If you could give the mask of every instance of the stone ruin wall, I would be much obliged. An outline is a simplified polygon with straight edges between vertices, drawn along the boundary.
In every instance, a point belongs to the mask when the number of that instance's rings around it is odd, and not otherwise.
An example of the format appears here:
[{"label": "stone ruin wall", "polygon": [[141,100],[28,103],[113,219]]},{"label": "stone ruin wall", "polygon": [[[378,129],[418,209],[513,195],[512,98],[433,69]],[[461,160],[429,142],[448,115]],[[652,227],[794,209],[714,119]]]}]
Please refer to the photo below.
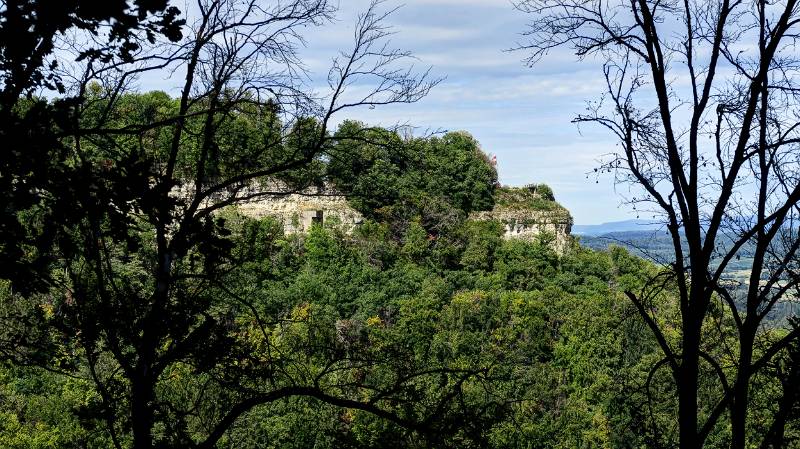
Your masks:
[{"label": "stone ruin wall", "polygon": [[[338,194],[319,195],[308,193],[268,197],[244,203],[237,207],[245,215],[256,218],[271,216],[283,221],[285,233],[307,233],[313,222],[320,220],[326,224],[330,223],[341,226],[346,232],[350,232],[363,221],[363,216],[349,206],[346,197]],[[468,218],[476,220],[498,220],[504,227],[504,238],[508,239],[515,238],[533,240],[544,234],[552,238],[553,249],[562,254],[569,247],[572,224],[572,218],[566,210],[545,211],[529,210],[496,210],[474,213]]]},{"label": "stone ruin wall", "polygon": [[[345,197],[339,193],[329,188],[308,188],[298,191],[291,191],[289,187],[278,181],[270,181],[262,185],[240,186],[232,190],[223,192],[205,201],[203,206],[219,201],[229,201],[234,204],[238,211],[244,215],[253,218],[272,217],[282,222],[285,233],[307,233],[315,221],[341,226],[348,233],[364,220],[362,215],[350,207]],[[174,189],[172,194],[176,197],[189,198],[193,195],[193,184],[187,183]]]}]

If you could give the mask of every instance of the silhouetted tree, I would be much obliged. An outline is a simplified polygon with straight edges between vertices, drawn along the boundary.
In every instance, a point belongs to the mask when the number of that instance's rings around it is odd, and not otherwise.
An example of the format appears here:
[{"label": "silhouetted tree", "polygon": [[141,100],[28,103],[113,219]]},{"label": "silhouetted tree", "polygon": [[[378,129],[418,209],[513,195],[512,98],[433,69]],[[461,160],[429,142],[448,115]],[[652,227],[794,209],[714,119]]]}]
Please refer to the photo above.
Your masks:
[{"label": "silhouetted tree", "polygon": [[[800,139],[797,38],[800,10],[796,1],[661,1],[635,0],[630,2],[522,0],[517,8],[534,16],[526,35],[531,64],[557,47],[570,46],[578,57],[602,61],[608,91],[574,121],[597,124],[612,132],[621,148],[601,168],[615,173],[618,181],[638,186],[629,202],[638,210],[662,218],[674,247],[674,263],[650,287],[675,284],[680,298],[680,338],[672,342],[658,314],[660,306],[651,302],[646,292],[627,292],[658,341],[665,358],[653,369],[669,368],[677,389],[680,448],[698,448],[728,412],[732,448],[744,448],[760,437],[747,417],[755,406],[751,386],[767,365],[800,336],[798,329],[777,330],[764,327],[767,318],[781,303],[796,294],[800,278],[798,267],[800,187],[797,154]],[[738,343],[730,356],[712,352],[723,339],[714,333],[714,312],[727,307],[727,317],[734,322]],[[698,404],[701,376],[715,376],[718,393],[711,404]],[[744,258],[749,263],[742,283],[725,275],[732,262]]]},{"label": "silhouetted tree", "polygon": [[[0,220],[0,266],[7,276],[17,280],[16,289],[39,290],[47,286],[47,264],[51,259],[50,246],[54,241],[57,227],[69,220],[69,211],[74,211],[74,204],[66,205],[66,198],[56,201],[51,194],[66,191],[77,176],[72,168],[64,163],[69,152],[62,144],[60,137],[75,132],[70,122],[77,99],[75,91],[67,94],[61,66],[70,59],[59,53],[70,38],[81,39],[85,42],[80,52],[71,56],[90,65],[94,60],[115,63],[132,60],[136,53],[162,36],[174,41],[180,38],[183,21],[179,19],[179,10],[164,0],[109,1],[105,2],[10,0],[0,4],[0,139],[3,143],[0,159],[0,208],[4,211]],[[34,208],[48,216],[37,223],[30,223],[26,212]],[[41,95],[57,95],[57,101],[47,101]]]},{"label": "silhouetted tree", "polygon": [[[412,372],[373,400],[361,402],[346,392],[369,387],[356,381],[344,388],[327,379],[353,364],[370,365],[371,359],[360,360],[327,333],[300,346],[280,348],[265,328],[276,323],[302,322],[305,318],[262,317],[236,281],[242,261],[234,255],[235,238],[220,211],[229,205],[306,186],[297,173],[321,159],[331,138],[328,127],[335,116],[354,107],[416,102],[438,82],[401,65],[411,54],[388,46],[389,31],[377,0],[357,19],[352,49],[335,57],[327,79],[330,92],[321,96],[305,88],[303,65],[297,53],[303,27],[322,25],[332,19],[335,9],[327,0],[299,0],[266,3],[253,0],[199,0],[190,9],[188,27],[178,31],[177,11],[163,2],[111,3],[99,11],[77,2],[65,11],[64,23],[52,22],[41,2],[30,2],[29,20],[53,31],[37,38],[53,49],[58,36],[64,38],[59,64],[40,65],[50,50],[14,60],[31,73],[23,76],[9,66],[5,87],[8,94],[4,114],[18,119],[2,125],[14,143],[3,171],[6,197],[3,256],[10,265],[29,258],[38,279],[3,272],[11,287],[2,318],[41,331],[3,350],[9,358],[92,379],[102,402],[94,412],[104,419],[116,447],[213,447],[241,415],[258,405],[294,396],[306,396],[346,408],[361,409],[416,430],[427,430],[457,393],[446,394],[425,420],[384,409],[379,401],[403,390],[418,377]],[[147,72],[183,76],[177,99],[158,93],[142,95],[132,91],[136,78]],[[190,406],[183,398],[159,389],[186,369],[199,382]],[[31,96],[41,86],[69,94],[50,101]],[[39,133],[34,158],[20,151],[25,140]],[[2,340],[11,343],[21,326],[4,328]],[[323,364],[316,373],[299,371],[303,362]],[[466,380],[480,370],[455,370],[452,375]],[[15,18],[16,3],[8,2],[7,15]],[[275,350],[289,350],[285,356],[266,355]],[[108,45],[96,46],[105,32]],[[242,323],[243,309],[253,322]],[[15,51],[9,39],[5,51]],[[25,61],[39,61],[39,69]]]}]

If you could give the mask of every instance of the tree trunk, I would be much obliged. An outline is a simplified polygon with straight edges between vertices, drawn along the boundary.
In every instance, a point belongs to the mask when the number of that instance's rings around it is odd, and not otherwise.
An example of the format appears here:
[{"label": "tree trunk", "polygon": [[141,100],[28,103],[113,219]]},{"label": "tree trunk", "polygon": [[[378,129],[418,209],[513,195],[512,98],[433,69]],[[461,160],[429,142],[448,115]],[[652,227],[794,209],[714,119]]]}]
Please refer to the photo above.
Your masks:
[{"label": "tree trunk", "polygon": [[733,388],[733,393],[730,412],[731,416],[732,449],[744,449],[746,444],[746,426],[748,407],[750,375],[750,369],[752,364],[752,360],[754,340],[754,332],[746,326],[742,330],[740,341],[740,350],[739,365],[736,382]]},{"label": "tree trunk", "polygon": [[796,400],[798,399],[798,392],[800,392],[800,369],[797,365],[793,365],[787,378],[782,381],[783,387],[783,394],[780,402],[778,411],[775,416],[773,422],[764,439],[761,445],[761,449],[779,449],[785,447],[785,429]]},{"label": "tree trunk", "polygon": [[152,436],[152,428],[154,420],[154,414],[151,406],[154,395],[153,386],[146,374],[131,380],[131,394],[130,398],[131,416],[133,443],[133,449],[152,449],[153,445]]},{"label": "tree trunk", "polygon": [[690,316],[684,320],[683,350],[677,387],[679,399],[679,448],[684,449],[699,449],[699,438],[697,429],[698,413],[697,406],[699,362],[699,327],[693,324]]}]

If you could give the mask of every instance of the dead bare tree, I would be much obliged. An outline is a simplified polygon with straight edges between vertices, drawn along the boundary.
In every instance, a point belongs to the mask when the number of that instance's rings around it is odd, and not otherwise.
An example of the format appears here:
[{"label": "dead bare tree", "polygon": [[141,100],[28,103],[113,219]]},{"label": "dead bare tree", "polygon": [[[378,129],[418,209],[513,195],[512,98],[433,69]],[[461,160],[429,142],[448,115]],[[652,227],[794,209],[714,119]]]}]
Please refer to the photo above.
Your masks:
[{"label": "dead bare tree", "polygon": [[[798,329],[765,329],[765,320],[782,302],[790,300],[798,289],[797,252],[800,242],[797,221],[800,216],[800,174],[797,155],[800,125],[797,42],[800,13],[796,0],[649,1],[522,0],[516,6],[533,17],[522,48],[529,51],[531,65],[558,47],[569,46],[579,58],[602,61],[607,90],[576,122],[598,124],[615,134],[621,148],[601,168],[616,174],[616,181],[636,186],[636,194],[630,201],[634,208],[661,216],[671,237],[675,260],[668,268],[679,291],[680,340],[672,343],[657,315],[657,305],[645,302],[637,292],[627,293],[656,338],[665,358],[658,364],[669,368],[677,387],[680,448],[699,448],[726,413],[730,420],[731,448],[744,448],[758,435],[748,418],[752,405],[752,379],[800,336]],[[738,343],[735,356],[728,360],[710,355],[705,349],[714,343],[706,328],[713,303],[721,302],[734,321]],[[705,417],[698,414],[698,379],[704,371],[718,378],[721,393]],[[749,261],[742,288],[726,276],[731,263],[744,257]]]}]

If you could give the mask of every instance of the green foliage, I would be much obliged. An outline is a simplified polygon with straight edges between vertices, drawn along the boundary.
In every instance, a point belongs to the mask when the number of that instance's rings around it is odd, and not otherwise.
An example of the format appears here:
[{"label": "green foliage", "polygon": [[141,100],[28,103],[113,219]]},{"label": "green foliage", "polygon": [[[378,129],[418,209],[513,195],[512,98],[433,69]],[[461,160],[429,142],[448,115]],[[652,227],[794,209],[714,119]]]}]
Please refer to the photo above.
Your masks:
[{"label": "green foliage", "polygon": [[556,202],[551,188],[544,184],[540,184],[521,187],[501,187],[497,189],[496,198],[497,206],[504,209],[519,210],[533,210],[554,211],[565,210],[562,206]]},{"label": "green foliage", "polygon": [[109,448],[112,444],[101,422],[90,418],[91,411],[99,406],[100,399],[89,382],[73,379],[36,369],[14,367],[4,363],[0,368],[0,432],[0,447],[12,449]]},{"label": "green foliage", "polygon": [[[119,136],[85,144],[90,189],[70,193],[93,216],[64,232],[61,248],[69,258],[50,275],[61,283],[37,295],[19,296],[10,280],[2,284],[0,340],[19,343],[19,353],[4,352],[2,357],[50,367],[50,372],[8,363],[0,368],[0,446],[65,448],[130,446],[136,370],[142,358],[143,325],[156,332],[150,347],[152,396],[146,401],[154,441],[165,447],[191,447],[228,422],[215,444],[222,448],[291,447],[357,447],[620,448],[671,445],[676,436],[667,429],[675,414],[675,387],[658,359],[659,349],[623,292],[638,290],[665,272],[617,247],[598,252],[575,245],[559,256],[546,235],[534,241],[504,239],[500,222],[466,220],[469,212],[493,207],[562,211],[547,186],[496,189],[496,174],[472,137],[460,132],[426,139],[404,139],[394,132],[346,123],[332,137],[325,156],[281,174],[284,182],[301,187],[331,177],[368,219],[351,234],[315,224],[306,235],[285,235],[277,220],[244,218],[234,207],[210,213],[169,235],[176,243],[166,251],[156,234],[166,235],[187,200],[152,194],[160,165],[169,157],[170,133],[156,126],[137,140]],[[311,154],[306,150],[323,132],[314,120],[298,121],[289,139],[279,139],[274,109],[244,104],[213,115],[220,129],[207,159],[200,158],[202,124],[190,118],[177,160],[177,180],[210,183],[256,167],[279,165]],[[150,126],[175,113],[176,102],[164,93],[123,96],[111,114],[117,125]],[[754,380],[763,423],[789,389],[794,358],[786,356],[785,368]],[[668,283],[651,298],[670,344],[676,345],[679,326],[675,296]],[[701,414],[709,414],[718,390],[713,371],[703,378]],[[719,307],[709,328],[727,345],[733,323]],[[157,272],[159,256],[171,258],[171,286],[156,303],[152,298],[165,274]],[[88,127],[103,109],[100,91],[84,117]],[[725,447],[724,430],[712,429],[709,447]],[[705,348],[710,353],[724,351],[722,345]]]},{"label": "green foliage", "polygon": [[397,132],[375,128],[365,129],[363,125],[353,122],[344,122],[333,136],[337,143],[329,150],[330,158],[327,168],[328,175],[335,185],[345,193],[354,208],[369,218],[396,223],[402,227],[409,222],[418,219],[424,228],[437,233],[446,232],[471,211],[491,209],[494,203],[494,192],[497,181],[496,171],[473,137],[464,132],[450,132],[440,137],[420,138],[401,138]]},{"label": "green foliage", "polygon": [[[260,282],[258,297],[269,301],[267,310],[283,311],[293,317],[316,317],[314,327],[292,330],[293,338],[305,339],[313,329],[317,336],[333,331],[366,361],[372,353],[384,355],[385,364],[365,365],[353,374],[383,385],[391,385],[402,372],[479,369],[481,374],[461,382],[452,373],[421,377],[413,385],[417,413],[434,403],[443,394],[458,385],[460,400],[438,422],[441,440],[412,432],[360,411],[344,411],[298,399],[254,409],[242,422],[254,425],[233,431],[223,447],[298,447],[383,446],[389,440],[399,447],[625,447],[645,437],[631,430],[632,423],[641,423],[635,401],[622,401],[628,389],[637,389],[655,347],[649,335],[636,320],[620,318],[634,313],[616,285],[639,286],[652,267],[619,249],[603,253],[579,248],[560,258],[545,243],[503,239],[496,222],[464,222],[453,237],[460,264],[451,268],[435,263],[435,244],[418,224],[412,222],[400,243],[388,238],[387,226],[368,221],[351,238],[316,225],[305,239],[299,257],[292,262],[294,270]],[[282,247],[286,238],[278,237],[266,246]],[[305,352],[304,345],[292,347],[294,352]]]},{"label": "green foliage", "polygon": [[[381,408],[409,419],[431,420],[432,433],[411,430],[362,410],[340,408],[303,395],[265,403],[242,415],[218,443],[220,448],[293,447],[401,447],[580,448],[643,447],[675,436],[651,434],[652,425],[670,422],[673,392],[665,371],[656,372],[658,387],[651,390],[659,399],[651,413],[641,407],[649,402],[644,390],[651,365],[657,361],[658,348],[622,291],[639,289],[658,269],[618,247],[601,252],[576,246],[560,257],[543,241],[504,240],[498,223],[463,221],[449,234],[432,239],[419,222],[411,222],[400,240],[392,239],[389,225],[367,220],[352,236],[315,225],[306,237],[285,236],[273,219],[253,220],[230,210],[221,215],[231,232],[231,257],[244,263],[225,280],[226,288],[248,298],[248,306],[233,310],[232,334],[226,337],[232,364],[204,370],[178,364],[166,371],[159,382],[159,394],[175,403],[182,418],[164,419],[160,432],[176,441],[194,439],[203,433],[201,422],[213,422],[238,393],[213,380],[215,375],[250,385],[266,372],[276,387],[298,385],[299,379],[314,378],[323,389],[354,400],[375,401]],[[98,422],[97,396],[88,382],[70,382],[60,376],[29,371],[6,371],[3,386],[23,402],[55,401],[46,415],[31,415],[18,405],[4,414],[1,435],[10,447],[73,447],[69,441],[93,441],[88,447],[108,447],[108,434]],[[65,382],[78,391],[68,400],[56,394],[52,382]],[[43,377],[50,379],[37,390],[22,390],[16,385]],[[96,411],[91,420],[78,419],[77,410]],[[456,263],[441,263],[442,244]],[[9,439],[25,427],[25,441]],[[177,404],[197,404],[191,411]]]},{"label": "green foliage", "polygon": [[494,264],[497,248],[501,247],[503,230],[501,224],[496,221],[470,221],[465,224],[464,230],[467,243],[461,256],[460,263],[466,271],[489,271]]}]

